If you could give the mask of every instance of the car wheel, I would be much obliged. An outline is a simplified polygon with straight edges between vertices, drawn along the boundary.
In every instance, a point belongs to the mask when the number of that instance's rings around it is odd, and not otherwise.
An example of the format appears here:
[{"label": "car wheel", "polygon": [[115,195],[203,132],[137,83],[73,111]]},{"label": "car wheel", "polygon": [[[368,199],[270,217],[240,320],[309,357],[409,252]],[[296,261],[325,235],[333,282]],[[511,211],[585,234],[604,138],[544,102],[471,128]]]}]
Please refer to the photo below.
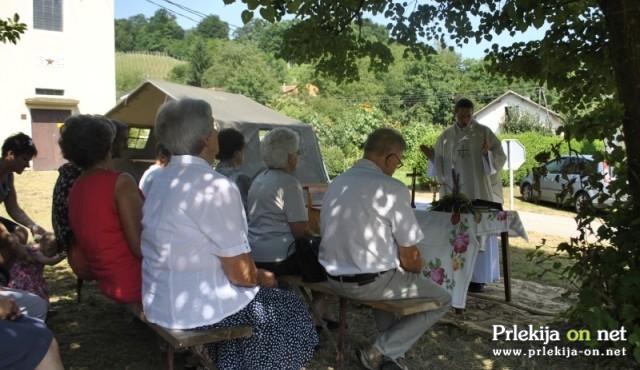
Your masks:
[{"label": "car wheel", "polygon": [[575,210],[578,214],[582,213],[588,209],[592,207],[591,200],[589,196],[586,192],[579,192],[579,193],[575,195],[574,204]]},{"label": "car wheel", "polygon": [[522,186],[521,193],[524,201],[531,202],[533,202],[534,197],[533,196],[533,191],[532,186],[528,183],[526,183]]}]

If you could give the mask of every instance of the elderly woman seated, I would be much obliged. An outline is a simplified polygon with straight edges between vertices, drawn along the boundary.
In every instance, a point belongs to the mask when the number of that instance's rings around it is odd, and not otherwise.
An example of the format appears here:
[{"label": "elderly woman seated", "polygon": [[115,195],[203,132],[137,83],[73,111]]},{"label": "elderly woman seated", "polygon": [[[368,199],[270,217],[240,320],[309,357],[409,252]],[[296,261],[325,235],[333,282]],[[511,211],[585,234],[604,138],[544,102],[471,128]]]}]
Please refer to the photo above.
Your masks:
[{"label": "elderly woman seated", "polygon": [[[264,137],[261,144],[261,153],[267,170],[256,177],[253,182],[248,194],[249,224],[249,242],[251,246],[251,252],[257,266],[272,271],[276,276],[288,274],[300,274],[300,269],[293,255],[295,248],[292,244],[295,240],[312,235],[308,221],[308,215],[301,186],[294,174],[300,153],[299,147],[300,139],[295,132],[287,128],[275,128]],[[314,306],[320,312],[330,328],[338,328],[338,321],[329,315],[332,298],[318,292],[314,294]]]},{"label": "elderly woman seated", "polygon": [[216,158],[220,161],[216,167],[216,171],[228,177],[235,182],[239,189],[246,212],[247,210],[246,205],[248,192],[252,182],[251,178],[239,170],[244,162],[244,158],[246,145],[244,136],[241,132],[233,128],[228,128],[220,131],[218,135],[220,150]]},{"label": "elderly woman seated", "polygon": [[140,241],[143,198],[132,175],[111,170],[111,150],[116,132],[113,124],[106,117],[91,115],[79,115],[69,117],[62,128],[59,143],[64,158],[83,169],[68,196],[69,222],[77,243],[78,251],[82,253],[98,283],[101,292],[115,301],[129,303],[141,302],[141,262]]},{"label": "elderly woman seated", "polygon": [[208,353],[221,369],[301,369],[313,355],[318,338],[302,301],[292,292],[275,289],[276,281],[272,273],[255,267],[247,238],[247,226],[239,190],[233,181],[213,170],[211,166],[218,151],[218,140],[210,105],[204,101],[185,98],[165,103],[159,111],[156,120],[156,133],[158,141],[163,143],[173,154],[171,162],[154,180],[147,196],[143,210],[142,252],[143,256],[143,307],[147,320],[169,329],[199,329],[247,325],[253,326],[253,335],[249,338],[231,340],[207,345]]}]

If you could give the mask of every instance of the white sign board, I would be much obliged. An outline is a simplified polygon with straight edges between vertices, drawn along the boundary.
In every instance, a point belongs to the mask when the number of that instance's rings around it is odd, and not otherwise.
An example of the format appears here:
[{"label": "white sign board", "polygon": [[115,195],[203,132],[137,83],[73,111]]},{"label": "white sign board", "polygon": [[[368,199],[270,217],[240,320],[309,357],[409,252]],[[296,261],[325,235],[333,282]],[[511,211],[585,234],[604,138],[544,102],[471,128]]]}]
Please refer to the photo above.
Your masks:
[{"label": "white sign board", "polygon": [[514,139],[506,139],[501,142],[503,150],[507,156],[507,161],[503,169],[509,170],[510,200],[509,209],[513,211],[514,196],[513,175],[513,171],[518,169],[525,161],[525,148],[518,140]]},{"label": "white sign board", "polygon": [[501,142],[503,150],[507,156],[507,161],[503,169],[508,170],[517,170],[525,161],[525,147],[516,139],[505,139]]}]

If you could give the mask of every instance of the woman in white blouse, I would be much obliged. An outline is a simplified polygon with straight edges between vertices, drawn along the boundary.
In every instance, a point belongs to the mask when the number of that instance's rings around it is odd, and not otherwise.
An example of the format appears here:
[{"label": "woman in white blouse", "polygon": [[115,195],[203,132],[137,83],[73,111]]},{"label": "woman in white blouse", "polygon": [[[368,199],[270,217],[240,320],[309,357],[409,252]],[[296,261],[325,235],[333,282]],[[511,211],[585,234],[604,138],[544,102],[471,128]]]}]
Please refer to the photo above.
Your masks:
[{"label": "woman in white blouse", "polygon": [[300,369],[309,361],[318,342],[318,338],[302,301],[294,293],[275,289],[276,281],[272,273],[256,268],[251,256],[247,235],[247,225],[240,194],[236,185],[228,178],[214,171],[211,166],[218,151],[217,134],[210,105],[205,101],[185,98],[163,104],[156,118],[156,137],[173,155],[170,163],[155,179],[148,193],[143,210],[142,252],[143,256],[143,308],[148,321],[169,329],[198,329],[244,325],[250,325],[254,328],[252,337],[207,345],[208,353],[221,369]]}]

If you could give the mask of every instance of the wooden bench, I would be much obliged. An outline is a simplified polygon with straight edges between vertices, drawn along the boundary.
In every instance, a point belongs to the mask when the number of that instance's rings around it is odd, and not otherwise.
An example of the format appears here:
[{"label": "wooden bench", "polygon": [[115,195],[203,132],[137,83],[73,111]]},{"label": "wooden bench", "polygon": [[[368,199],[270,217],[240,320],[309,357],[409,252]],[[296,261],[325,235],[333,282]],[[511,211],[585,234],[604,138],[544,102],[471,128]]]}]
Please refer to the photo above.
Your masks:
[{"label": "wooden bench", "polygon": [[226,328],[219,328],[203,330],[189,330],[167,329],[153,323],[147,321],[141,306],[131,304],[126,306],[138,318],[153,330],[167,345],[167,368],[173,370],[173,361],[174,353],[176,349],[193,347],[194,346],[233,339],[250,337],[253,333],[252,326],[238,326]]},{"label": "wooden bench", "polygon": [[[433,299],[421,298],[414,298],[394,300],[377,300],[373,301],[359,300],[337,294],[326,282],[320,283],[311,283],[303,282],[300,275],[286,275],[284,276],[279,276],[278,280],[295,286],[300,292],[311,309],[314,316],[318,322],[322,323],[323,329],[332,344],[336,350],[337,354],[338,369],[342,369],[344,365],[344,345],[346,322],[346,317],[347,301],[351,300],[363,305],[393,313],[402,316],[422,312],[435,310],[442,307],[442,302]],[[312,303],[312,299],[306,289],[323,293],[339,297],[340,310],[339,315],[339,331],[337,343],[323,321],[321,315],[316,310]]]}]

